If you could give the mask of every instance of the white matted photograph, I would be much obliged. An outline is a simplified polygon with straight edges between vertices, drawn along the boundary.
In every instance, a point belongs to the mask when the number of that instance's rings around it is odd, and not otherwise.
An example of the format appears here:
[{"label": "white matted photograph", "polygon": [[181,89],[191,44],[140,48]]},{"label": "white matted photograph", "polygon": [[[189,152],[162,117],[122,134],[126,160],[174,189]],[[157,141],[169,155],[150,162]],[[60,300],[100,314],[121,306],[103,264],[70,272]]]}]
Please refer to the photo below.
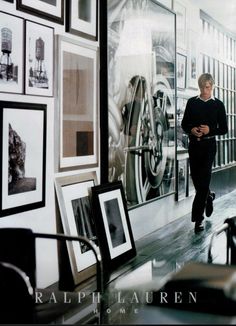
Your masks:
[{"label": "white matted photograph", "polygon": [[53,28],[29,21],[26,21],[26,51],[25,84],[25,93],[29,95],[49,96],[53,96],[53,61],[54,39],[54,30]]},{"label": "white matted photograph", "polygon": [[177,78],[177,87],[180,89],[185,89],[186,87],[186,74],[187,58],[186,56],[179,53],[177,53],[177,68],[176,66],[177,72],[176,70]]},{"label": "white matted photograph", "polygon": [[66,38],[58,37],[59,57],[58,67],[60,67],[58,73],[60,101],[60,168],[76,166],[94,165],[98,163],[97,143],[98,139],[97,134],[97,56],[97,48],[86,47],[77,42]]},{"label": "white matted photograph", "polygon": [[29,13],[27,14],[35,15],[41,18],[47,19],[54,22],[61,24],[65,23],[64,22],[64,0],[16,0],[17,9]]},{"label": "white matted photograph", "polygon": [[[40,104],[36,104],[9,102],[0,101],[2,130],[2,140],[0,145],[1,151],[1,176],[0,180],[2,197],[1,199],[0,216],[4,216],[13,214],[32,209],[41,207],[45,205],[45,174],[46,152],[46,105]],[[31,121],[27,125],[27,129],[25,126],[25,121]]]},{"label": "white matted photograph", "polygon": [[[90,194],[91,188],[97,184],[96,172],[91,172],[62,177],[57,177],[55,180],[55,185],[62,223],[65,234],[72,236],[82,236],[93,242],[95,247],[98,249],[96,232],[94,220],[92,214],[92,209],[90,199]],[[90,277],[96,273],[96,259],[91,249],[81,242],[74,242],[67,242],[67,246],[74,282],[78,283]]]},{"label": "white matted photograph", "polygon": [[77,0],[79,1],[68,0],[66,3],[66,31],[94,41],[97,40],[97,32],[98,26],[97,28],[98,6],[98,0]]},{"label": "white matted photograph", "polygon": [[23,67],[24,63],[23,58],[24,45],[23,28],[23,19],[15,16],[0,12],[0,31],[1,29],[0,38],[1,49],[0,66],[0,92],[23,93]]},{"label": "white matted photograph", "polygon": [[92,206],[94,211],[94,215],[96,214],[95,224],[96,224],[100,250],[103,258],[106,263],[104,264],[105,268],[110,269],[131,258],[136,255],[136,251],[128,213],[127,206],[122,183],[120,180],[115,182],[92,187]]}]

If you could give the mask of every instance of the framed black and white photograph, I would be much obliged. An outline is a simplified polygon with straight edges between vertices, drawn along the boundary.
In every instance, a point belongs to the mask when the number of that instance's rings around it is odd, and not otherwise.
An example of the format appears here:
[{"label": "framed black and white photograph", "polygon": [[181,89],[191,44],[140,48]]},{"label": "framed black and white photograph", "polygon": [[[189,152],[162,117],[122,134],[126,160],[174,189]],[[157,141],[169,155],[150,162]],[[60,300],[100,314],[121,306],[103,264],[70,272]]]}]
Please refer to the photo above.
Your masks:
[{"label": "framed black and white photograph", "polygon": [[97,40],[97,35],[98,5],[98,0],[80,0],[76,1],[72,0],[68,0],[66,3],[66,31],[79,36],[95,41]]},{"label": "framed black and white photograph", "polygon": [[24,26],[23,19],[19,17],[0,12],[0,31],[1,29],[0,38],[1,49],[0,64],[0,92],[19,93],[23,93],[23,72],[24,62],[23,58],[24,48],[24,41],[23,30]]},{"label": "framed black and white photograph", "polygon": [[178,53],[177,54],[177,65],[176,69],[177,79],[177,85],[178,89],[185,89],[186,87],[186,73],[187,61],[187,57],[185,55]]},{"label": "framed black and white photograph", "polygon": [[25,93],[29,95],[49,96],[53,96],[53,64],[54,52],[53,54],[54,46],[54,30],[53,28],[36,23],[26,20],[26,51],[25,84]]},{"label": "framed black and white photograph", "polygon": [[1,127],[1,161],[1,174],[0,181],[2,198],[1,199],[0,216],[10,215],[45,206],[45,180],[46,158],[46,105],[42,104],[21,103],[0,101]]},{"label": "framed black and white photograph", "polygon": [[104,268],[108,269],[112,269],[130,259],[136,255],[136,250],[131,227],[122,183],[121,181],[115,182],[92,187],[92,205],[94,212],[97,234],[102,257],[104,264]]},{"label": "framed black and white photograph", "polygon": [[177,139],[177,152],[180,151],[182,151],[184,149],[188,149],[188,135],[184,133],[181,124],[188,99],[183,97],[178,96],[177,99],[176,117]]},{"label": "framed black and white photograph", "polygon": [[195,31],[191,30],[189,30],[188,39],[188,51],[189,53],[187,62],[188,66],[188,87],[190,88],[197,89],[198,87],[197,81],[198,77],[198,68],[199,70],[198,59],[197,51],[198,43],[198,35]]},{"label": "framed black and white photograph", "polygon": [[175,13],[169,9],[152,0],[140,1],[131,0],[129,1],[103,1],[108,5],[101,8],[101,41],[104,45],[101,49],[101,57],[100,84],[103,85],[100,96],[101,118],[101,140],[103,144],[101,156],[101,183],[111,182],[122,179],[129,209],[169,194],[175,192],[175,95],[176,91],[175,68],[175,43]]},{"label": "framed black and white photograph", "polygon": [[[177,179],[176,200],[179,201],[186,198],[188,195],[188,184],[189,180],[187,179],[189,178],[188,171],[188,159],[186,158],[182,159],[177,159],[177,174],[178,172]],[[186,150],[186,154],[187,156],[187,152]]]},{"label": "framed black and white photograph", "polygon": [[65,168],[75,166],[95,165],[98,163],[97,142],[98,140],[97,129],[97,49],[84,46],[67,38],[59,37],[58,40],[59,54],[58,73],[60,101],[60,124],[61,128],[60,133],[60,168]]},{"label": "framed black and white photograph", "polygon": [[[93,241],[94,245],[97,246],[97,239],[94,220],[92,214],[92,209],[90,201],[90,196],[91,188],[97,184],[97,179],[95,171],[89,173],[85,173],[68,176],[58,177],[55,178],[55,185],[62,223],[65,234],[73,236],[81,235],[85,237],[89,240]],[[96,273],[96,259],[93,252],[84,243],[74,241],[72,242],[67,242],[67,245],[69,256],[74,282],[78,283],[90,277]]]},{"label": "framed black and white photograph", "polygon": [[64,0],[16,0],[17,9],[25,12],[32,15],[36,15],[38,17],[46,19],[60,24],[64,24]]}]

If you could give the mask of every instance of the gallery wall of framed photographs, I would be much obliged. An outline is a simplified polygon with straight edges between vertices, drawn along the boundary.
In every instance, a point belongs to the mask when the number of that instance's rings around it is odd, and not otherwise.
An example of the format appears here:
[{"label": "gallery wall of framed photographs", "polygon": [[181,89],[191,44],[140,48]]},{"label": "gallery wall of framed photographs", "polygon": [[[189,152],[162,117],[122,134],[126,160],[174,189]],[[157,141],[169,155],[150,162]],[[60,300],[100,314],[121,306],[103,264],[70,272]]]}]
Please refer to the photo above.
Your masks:
[{"label": "gallery wall of framed photographs", "polygon": [[[100,178],[99,167],[99,140],[98,79],[99,57],[98,0],[91,0],[88,7],[84,1],[8,0],[0,0],[0,42],[1,48],[0,71],[0,98],[2,129],[1,146],[1,175],[0,179],[2,196],[0,211],[0,226],[28,227],[37,232],[53,233],[64,232],[59,210],[56,209],[56,202],[65,200],[55,192],[56,180],[63,178],[78,186],[85,175],[92,174],[97,185]],[[56,282],[58,278],[57,245],[44,240],[37,251],[37,285],[44,287]],[[8,148],[13,152],[17,150],[17,165],[12,153],[10,166],[8,166]],[[19,144],[17,149],[13,145],[16,140]],[[48,258],[43,256],[46,250]],[[48,259],[50,267],[46,268]]]}]

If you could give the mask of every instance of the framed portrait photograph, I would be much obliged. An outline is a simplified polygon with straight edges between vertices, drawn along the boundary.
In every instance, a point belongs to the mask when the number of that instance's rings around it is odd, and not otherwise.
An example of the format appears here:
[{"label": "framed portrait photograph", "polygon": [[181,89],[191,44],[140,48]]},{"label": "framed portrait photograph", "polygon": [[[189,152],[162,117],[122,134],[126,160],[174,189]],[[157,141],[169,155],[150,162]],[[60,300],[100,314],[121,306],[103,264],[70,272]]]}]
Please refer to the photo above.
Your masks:
[{"label": "framed portrait photograph", "polygon": [[100,49],[101,57],[100,84],[102,85],[100,95],[101,119],[101,140],[103,144],[101,155],[101,182],[104,183],[122,180],[129,209],[157,199],[174,192],[175,186],[175,97],[176,90],[175,69],[176,62],[175,57],[175,13],[155,1],[149,0],[137,3],[135,0],[121,2],[117,1],[104,1],[101,10],[101,44],[105,45]]},{"label": "framed portrait photograph", "polygon": [[23,79],[24,59],[23,61],[24,45],[24,38],[23,34],[24,26],[24,21],[22,18],[4,13],[5,12],[0,12],[0,31],[1,29],[0,38],[1,49],[0,66],[0,92],[19,93],[19,94],[23,93],[23,86],[24,84]]},{"label": "framed portrait photograph", "polygon": [[186,87],[186,72],[187,62],[187,58],[186,56],[179,53],[177,53],[177,65],[176,69],[177,79],[177,85],[178,89],[185,89]]},{"label": "framed portrait photograph", "polygon": [[136,250],[131,227],[122,183],[121,181],[105,184],[92,187],[92,206],[96,217],[95,221],[99,245],[105,269],[111,270],[121,264],[130,259],[136,255]]},{"label": "framed portrait photograph", "polygon": [[16,0],[16,3],[17,9],[25,12],[29,14],[55,22],[55,23],[64,24],[64,0]]},{"label": "framed portrait photograph", "polygon": [[97,49],[83,46],[66,38],[60,37],[58,39],[59,54],[58,59],[59,74],[58,79],[59,83],[60,119],[60,168],[79,166],[94,165],[98,163],[97,142],[98,141],[97,132]]},{"label": "framed portrait photograph", "polygon": [[0,216],[2,217],[45,206],[45,180],[46,158],[46,105],[42,104],[38,104],[11,102],[0,101],[1,127],[1,141],[0,156],[1,172],[0,181],[2,198],[1,196]]},{"label": "framed portrait photograph", "polygon": [[97,40],[97,32],[98,26],[97,28],[98,12],[98,0],[77,0],[79,1],[68,0],[66,3],[66,31],[73,34],[95,41]]},{"label": "framed portrait photograph", "polygon": [[25,93],[29,95],[49,96],[53,96],[53,78],[54,36],[54,29],[37,23],[26,20],[26,42],[25,51],[26,55],[25,78]]},{"label": "framed portrait photograph", "polygon": [[[64,231],[66,235],[76,236],[78,235],[86,237],[88,240],[92,240],[97,247],[97,239],[94,221],[92,214],[92,209],[90,201],[90,197],[91,187],[94,187],[97,183],[97,179],[95,171],[89,173],[79,174],[63,177],[55,177],[55,185],[59,207],[62,222]],[[67,247],[73,276],[75,284],[79,283],[92,276],[96,273],[96,259],[93,252],[83,243],[74,241],[72,242],[67,241]]]}]

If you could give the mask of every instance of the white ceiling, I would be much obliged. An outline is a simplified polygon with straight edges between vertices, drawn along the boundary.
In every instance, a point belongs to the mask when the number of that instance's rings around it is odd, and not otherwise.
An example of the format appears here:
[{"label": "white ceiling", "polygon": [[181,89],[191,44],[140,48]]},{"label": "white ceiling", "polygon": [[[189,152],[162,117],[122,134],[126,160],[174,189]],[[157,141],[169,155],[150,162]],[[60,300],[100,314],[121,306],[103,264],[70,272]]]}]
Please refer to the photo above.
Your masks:
[{"label": "white ceiling", "polygon": [[193,4],[200,8],[213,18],[223,25],[232,32],[236,34],[236,0],[191,0]]}]

